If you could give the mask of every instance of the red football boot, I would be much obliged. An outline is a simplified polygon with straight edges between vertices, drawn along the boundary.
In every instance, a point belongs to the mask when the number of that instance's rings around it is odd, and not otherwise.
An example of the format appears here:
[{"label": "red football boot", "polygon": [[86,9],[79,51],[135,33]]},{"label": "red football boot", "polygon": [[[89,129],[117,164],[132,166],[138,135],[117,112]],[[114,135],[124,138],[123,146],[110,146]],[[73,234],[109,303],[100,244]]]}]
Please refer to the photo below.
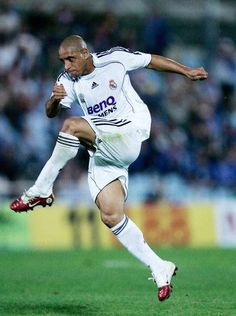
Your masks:
[{"label": "red football boot", "polygon": [[50,196],[46,197],[29,197],[25,192],[21,197],[17,199],[10,204],[10,208],[15,212],[26,212],[30,210],[33,210],[35,206],[40,206],[40,205],[44,207],[46,206],[50,206],[53,204],[54,200],[54,196],[52,193]]},{"label": "red football boot", "polygon": [[162,301],[169,298],[170,294],[172,289],[170,285],[166,285],[164,286],[163,286],[159,288],[158,289],[158,296],[157,294],[159,301]]},{"label": "red football boot", "polygon": [[161,270],[157,273],[156,274],[152,273],[152,278],[151,278],[157,286],[158,288],[158,292],[157,294],[159,301],[163,301],[169,298],[172,290],[171,280],[172,276],[176,275],[177,268],[174,263],[173,263],[169,261],[165,261],[165,265],[162,270]]}]

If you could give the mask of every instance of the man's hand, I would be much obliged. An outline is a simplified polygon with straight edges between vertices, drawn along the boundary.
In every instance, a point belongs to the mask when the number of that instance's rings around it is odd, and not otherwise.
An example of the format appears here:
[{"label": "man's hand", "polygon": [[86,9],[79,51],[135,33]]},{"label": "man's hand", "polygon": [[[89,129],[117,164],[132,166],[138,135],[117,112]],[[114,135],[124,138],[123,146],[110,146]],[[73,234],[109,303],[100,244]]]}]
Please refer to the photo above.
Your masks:
[{"label": "man's hand", "polygon": [[61,84],[55,84],[53,88],[53,93],[50,99],[45,103],[45,107],[47,116],[51,118],[56,116],[59,113],[60,109],[60,101],[67,95],[63,85]]},{"label": "man's hand", "polygon": [[64,98],[67,94],[65,90],[63,85],[61,84],[57,85],[59,84],[55,84],[53,88],[53,97],[52,95],[53,99],[53,100],[58,101],[59,101]]},{"label": "man's hand", "polygon": [[203,67],[198,67],[200,68],[188,68],[185,73],[186,76],[193,81],[200,80],[204,80],[208,78],[208,74]]}]

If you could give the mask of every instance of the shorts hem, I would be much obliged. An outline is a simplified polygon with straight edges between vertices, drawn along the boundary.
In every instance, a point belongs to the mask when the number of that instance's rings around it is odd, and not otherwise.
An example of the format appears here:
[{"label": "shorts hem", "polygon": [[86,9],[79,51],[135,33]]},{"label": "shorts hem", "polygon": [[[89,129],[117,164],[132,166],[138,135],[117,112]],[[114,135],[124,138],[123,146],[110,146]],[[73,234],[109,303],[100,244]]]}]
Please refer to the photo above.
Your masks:
[{"label": "shorts hem", "polygon": [[[127,180],[125,176],[124,175],[120,175],[122,176],[119,176],[115,178],[107,183],[101,188],[99,188],[94,180],[93,181],[96,186],[97,187],[99,191],[95,194],[94,195],[90,194],[92,195],[92,200],[93,198],[94,203],[96,203],[96,200],[99,193],[107,186],[113,182],[117,180],[119,180],[121,184],[124,194],[124,200],[126,201],[128,197],[128,193]],[[123,178],[123,181],[120,179]]]}]

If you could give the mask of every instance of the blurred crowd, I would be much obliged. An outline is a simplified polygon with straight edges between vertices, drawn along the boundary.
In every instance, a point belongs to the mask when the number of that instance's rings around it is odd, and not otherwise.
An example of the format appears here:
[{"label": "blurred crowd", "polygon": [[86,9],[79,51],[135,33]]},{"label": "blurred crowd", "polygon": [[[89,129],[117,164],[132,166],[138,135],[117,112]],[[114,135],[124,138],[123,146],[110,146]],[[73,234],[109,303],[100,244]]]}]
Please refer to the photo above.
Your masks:
[{"label": "blurred crowd", "polygon": [[[178,75],[159,73],[146,69],[133,72],[131,76],[133,84],[149,107],[153,118],[151,138],[143,144],[142,152],[139,158],[130,168],[131,175],[147,173],[163,176],[174,174],[190,184],[200,184],[212,187],[224,186],[233,191],[236,184],[236,97],[235,91],[236,79],[236,46],[231,38],[219,38],[213,54],[209,55],[203,45],[194,55],[186,42],[174,49],[174,32],[169,25],[167,20],[162,17],[157,9],[153,9],[150,15],[144,17],[128,16],[117,16],[111,11],[101,13],[83,12],[79,7],[73,9],[66,5],[59,6],[52,14],[42,11],[38,2],[29,11],[13,5],[8,1],[2,1],[0,13],[0,162],[0,177],[13,181],[19,179],[35,179],[51,152],[63,120],[68,115],[79,113],[79,109],[65,110],[58,118],[48,119],[44,113],[44,103],[50,96],[51,90],[58,73],[63,69],[57,58],[58,43],[66,36],[72,34],[80,34],[88,41],[91,51],[101,51],[116,46],[122,46],[141,51],[165,55],[191,66],[207,65],[209,80],[201,82],[192,82]],[[77,157],[67,167],[66,179],[70,179],[83,177],[86,171],[88,158],[85,151],[81,150]]]}]

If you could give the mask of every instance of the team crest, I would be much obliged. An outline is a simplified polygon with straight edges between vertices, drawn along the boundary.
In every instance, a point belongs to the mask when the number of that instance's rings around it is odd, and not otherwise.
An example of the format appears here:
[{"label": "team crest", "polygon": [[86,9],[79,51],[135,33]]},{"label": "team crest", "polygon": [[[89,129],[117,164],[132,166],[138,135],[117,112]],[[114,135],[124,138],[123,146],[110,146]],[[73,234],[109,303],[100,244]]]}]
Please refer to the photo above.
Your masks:
[{"label": "team crest", "polygon": [[114,80],[110,80],[109,83],[110,90],[111,88],[112,90],[117,88],[117,85],[115,81]]}]

